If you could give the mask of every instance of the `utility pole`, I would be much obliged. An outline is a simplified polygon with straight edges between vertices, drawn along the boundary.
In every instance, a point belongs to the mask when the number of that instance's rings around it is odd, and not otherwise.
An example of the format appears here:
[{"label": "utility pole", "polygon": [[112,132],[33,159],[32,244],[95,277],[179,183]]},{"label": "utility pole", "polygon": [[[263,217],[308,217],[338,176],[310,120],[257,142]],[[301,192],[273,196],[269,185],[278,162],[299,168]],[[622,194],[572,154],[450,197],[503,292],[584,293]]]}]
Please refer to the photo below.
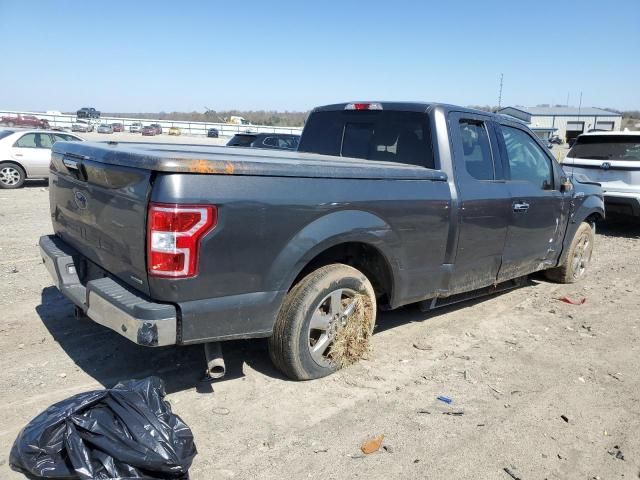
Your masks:
[{"label": "utility pole", "polygon": [[569,103],[570,93],[568,92],[567,94],[566,107],[569,107]]},{"label": "utility pole", "polygon": [[499,92],[498,103],[498,110],[500,110],[501,106],[502,95],[503,83],[503,73],[501,73],[500,76]]}]

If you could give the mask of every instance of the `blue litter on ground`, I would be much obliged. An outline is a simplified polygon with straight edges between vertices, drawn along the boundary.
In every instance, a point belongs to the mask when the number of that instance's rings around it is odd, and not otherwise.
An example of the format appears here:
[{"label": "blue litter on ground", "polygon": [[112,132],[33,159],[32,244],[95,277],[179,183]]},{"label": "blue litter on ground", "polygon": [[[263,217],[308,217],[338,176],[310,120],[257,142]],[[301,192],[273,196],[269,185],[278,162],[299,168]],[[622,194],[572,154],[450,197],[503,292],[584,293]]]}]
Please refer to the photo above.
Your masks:
[{"label": "blue litter on ground", "polygon": [[438,396],[437,399],[445,403],[450,404],[454,401],[450,398],[443,396]]}]

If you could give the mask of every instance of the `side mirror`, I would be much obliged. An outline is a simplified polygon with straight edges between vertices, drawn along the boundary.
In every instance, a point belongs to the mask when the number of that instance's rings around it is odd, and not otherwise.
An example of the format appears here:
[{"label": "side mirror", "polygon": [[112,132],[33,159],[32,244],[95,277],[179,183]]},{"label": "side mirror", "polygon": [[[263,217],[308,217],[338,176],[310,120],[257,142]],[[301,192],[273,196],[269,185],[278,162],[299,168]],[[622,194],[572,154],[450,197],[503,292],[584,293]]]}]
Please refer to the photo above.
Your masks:
[{"label": "side mirror", "polygon": [[573,185],[569,178],[563,177],[560,189],[561,192],[569,192],[573,190]]}]

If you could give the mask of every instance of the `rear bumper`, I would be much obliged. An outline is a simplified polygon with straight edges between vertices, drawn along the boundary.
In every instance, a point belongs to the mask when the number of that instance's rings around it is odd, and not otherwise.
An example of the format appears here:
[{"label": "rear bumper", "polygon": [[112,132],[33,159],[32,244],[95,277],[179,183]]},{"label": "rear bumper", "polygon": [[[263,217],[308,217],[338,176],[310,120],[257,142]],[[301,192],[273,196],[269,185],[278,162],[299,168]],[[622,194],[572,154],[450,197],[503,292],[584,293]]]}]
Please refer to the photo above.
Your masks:
[{"label": "rear bumper", "polygon": [[175,306],[153,302],[141,294],[121,284],[104,272],[104,277],[82,283],[77,273],[81,256],[71,247],[56,236],[41,236],[39,243],[42,258],[45,265],[60,292],[64,295],[94,321],[143,346],[162,346],[177,344],[177,312]]},{"label": "rear bumper", "polygon": [[[266,337],[270,336],[286,291],[254,292],[222,297],[180,302],[174,305],[156,302],[136,290],[122,284],[98,266],[91,262],[56,235],[42,236],[39,242],[42,259],[57,288],[92,320],[143,346],[162,346],[178,344],[182,345],[227,340]],[[77,273],[91,263],[93,280],[81,281]]]},{"label": "rear bumper", "polygon": [[607,213],[615,213],[640,217],[640,194],[617,192],[611,191],[613,192],[605,192],[604,195],[605,209]]}]

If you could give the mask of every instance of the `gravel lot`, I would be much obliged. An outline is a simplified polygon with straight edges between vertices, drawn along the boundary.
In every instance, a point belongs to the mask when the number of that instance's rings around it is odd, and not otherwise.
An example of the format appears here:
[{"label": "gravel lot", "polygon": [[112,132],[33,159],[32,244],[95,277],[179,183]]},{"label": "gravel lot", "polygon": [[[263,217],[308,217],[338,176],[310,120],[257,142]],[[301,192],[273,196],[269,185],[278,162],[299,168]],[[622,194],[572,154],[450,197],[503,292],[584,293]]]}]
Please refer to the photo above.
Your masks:
[{"label": "gravel lot", "polygon": [[[640,227],[623,218],[600,225],[592,268],[582,283],[566,286],[532,278],[527,286],[500,295],[425,314],[413,307],[380,314],[371,358],[326,379],[302,383],[287,381],[271,366],[264,341],[246,341],[224,344],[229,375],[210,390],[198,382],[204,368],[202,347],[145,349],[90,321],[74,319],[72,305],[57,292],[39,258],[37,237],[51,232],[46,182],[33,182],[19,191],[0,191],[0,218],[4,226],[0,240],[0,350],[0,416],[4,419],[0,432],[0,479],[24,478],[8,468],[8,452],[19,430],[46,406],[76,393],[112,385],[119,380],[157,374],[166,381],[171,405],[193,429],[199,453],[191,470],[192,479],[263,479],[428,478],[509,479],[505,466],[521,479],[585,479],[638,478],[640,471],[640,314]],[[384,433],[385,449],[364,457],[358,448],[364,440]],[[582,306],[569,305],[556,300],[563,296],[588,299]],[[440,394],[454,399],[450,406],[435,399]],[[616,447],[624,454],[624,460],[615,457]]]}]

